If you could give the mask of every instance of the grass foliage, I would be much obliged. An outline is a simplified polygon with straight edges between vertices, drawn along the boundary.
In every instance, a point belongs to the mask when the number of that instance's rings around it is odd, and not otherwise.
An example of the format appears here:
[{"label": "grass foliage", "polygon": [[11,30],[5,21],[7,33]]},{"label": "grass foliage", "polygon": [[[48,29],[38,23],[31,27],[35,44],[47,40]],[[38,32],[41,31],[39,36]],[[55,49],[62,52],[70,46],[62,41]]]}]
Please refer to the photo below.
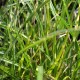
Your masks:
[{"label": "grass foliage", "polygon": [[[5,6],[2,6],[0,9],[0,80],[79,80],[80,78],[80,45],[79,36],[80,26],[79,22],[80,14],[80,4],[79,0],[18,0],[8,0]],[[75,10],[76,9],[78,10],[77,14]],[[76,7],[77,5],[77,9]]]}]

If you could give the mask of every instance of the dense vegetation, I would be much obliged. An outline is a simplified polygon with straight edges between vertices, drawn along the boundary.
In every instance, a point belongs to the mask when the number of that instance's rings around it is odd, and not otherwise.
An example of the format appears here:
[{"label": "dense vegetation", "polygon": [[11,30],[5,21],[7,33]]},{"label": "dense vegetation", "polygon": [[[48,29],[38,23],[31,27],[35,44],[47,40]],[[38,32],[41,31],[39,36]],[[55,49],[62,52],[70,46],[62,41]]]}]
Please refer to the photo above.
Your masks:
[{"label": "dense vegetation", "polygon": [[80,43],[79,39],[80,35],[79,36],[80,26],[79,20],[80,16],[80,0],[18,0],[3,0],[2,4],[0,1],[0,80],[79,80],[80,78]]}]

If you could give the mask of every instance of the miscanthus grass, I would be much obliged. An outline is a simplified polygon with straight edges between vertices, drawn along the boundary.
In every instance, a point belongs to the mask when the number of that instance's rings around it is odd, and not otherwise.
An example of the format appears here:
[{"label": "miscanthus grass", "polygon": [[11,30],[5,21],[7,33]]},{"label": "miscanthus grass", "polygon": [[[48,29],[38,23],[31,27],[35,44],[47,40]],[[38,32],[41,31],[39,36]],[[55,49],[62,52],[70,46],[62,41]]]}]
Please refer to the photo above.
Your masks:
[{"label": "miscanthus grass", "polygon": [[79,42],[80,22],[80,1],[78,0],[18,0],[7,0],[7,3],[3,6],[0,9],[0,80],[79,80],[80,78],[80,40]]}]

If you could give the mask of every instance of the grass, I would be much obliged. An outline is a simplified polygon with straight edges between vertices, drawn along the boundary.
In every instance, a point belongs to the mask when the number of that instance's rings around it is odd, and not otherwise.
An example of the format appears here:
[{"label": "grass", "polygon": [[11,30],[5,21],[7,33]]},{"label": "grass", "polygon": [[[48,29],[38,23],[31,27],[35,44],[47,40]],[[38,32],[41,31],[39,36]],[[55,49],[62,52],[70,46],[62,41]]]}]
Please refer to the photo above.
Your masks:
[{"label": "grass", "polygon": [[[79,80],[80,78],[80,43],[79,39],[80,27],[79,21],[80,11],[79,13],[80,4],[79,0],[60,0],[60,2],[56,0],[57,1],[51,0],[28,0],[30,1],[25,0],[21,1],[23,0],[17,1],[19,0],[8,0],[5,6],[2,6],[0,9],[0,80]],[[76,8],[77,5],[78,12],[76,16],[74,16],[74,12]]]}]

